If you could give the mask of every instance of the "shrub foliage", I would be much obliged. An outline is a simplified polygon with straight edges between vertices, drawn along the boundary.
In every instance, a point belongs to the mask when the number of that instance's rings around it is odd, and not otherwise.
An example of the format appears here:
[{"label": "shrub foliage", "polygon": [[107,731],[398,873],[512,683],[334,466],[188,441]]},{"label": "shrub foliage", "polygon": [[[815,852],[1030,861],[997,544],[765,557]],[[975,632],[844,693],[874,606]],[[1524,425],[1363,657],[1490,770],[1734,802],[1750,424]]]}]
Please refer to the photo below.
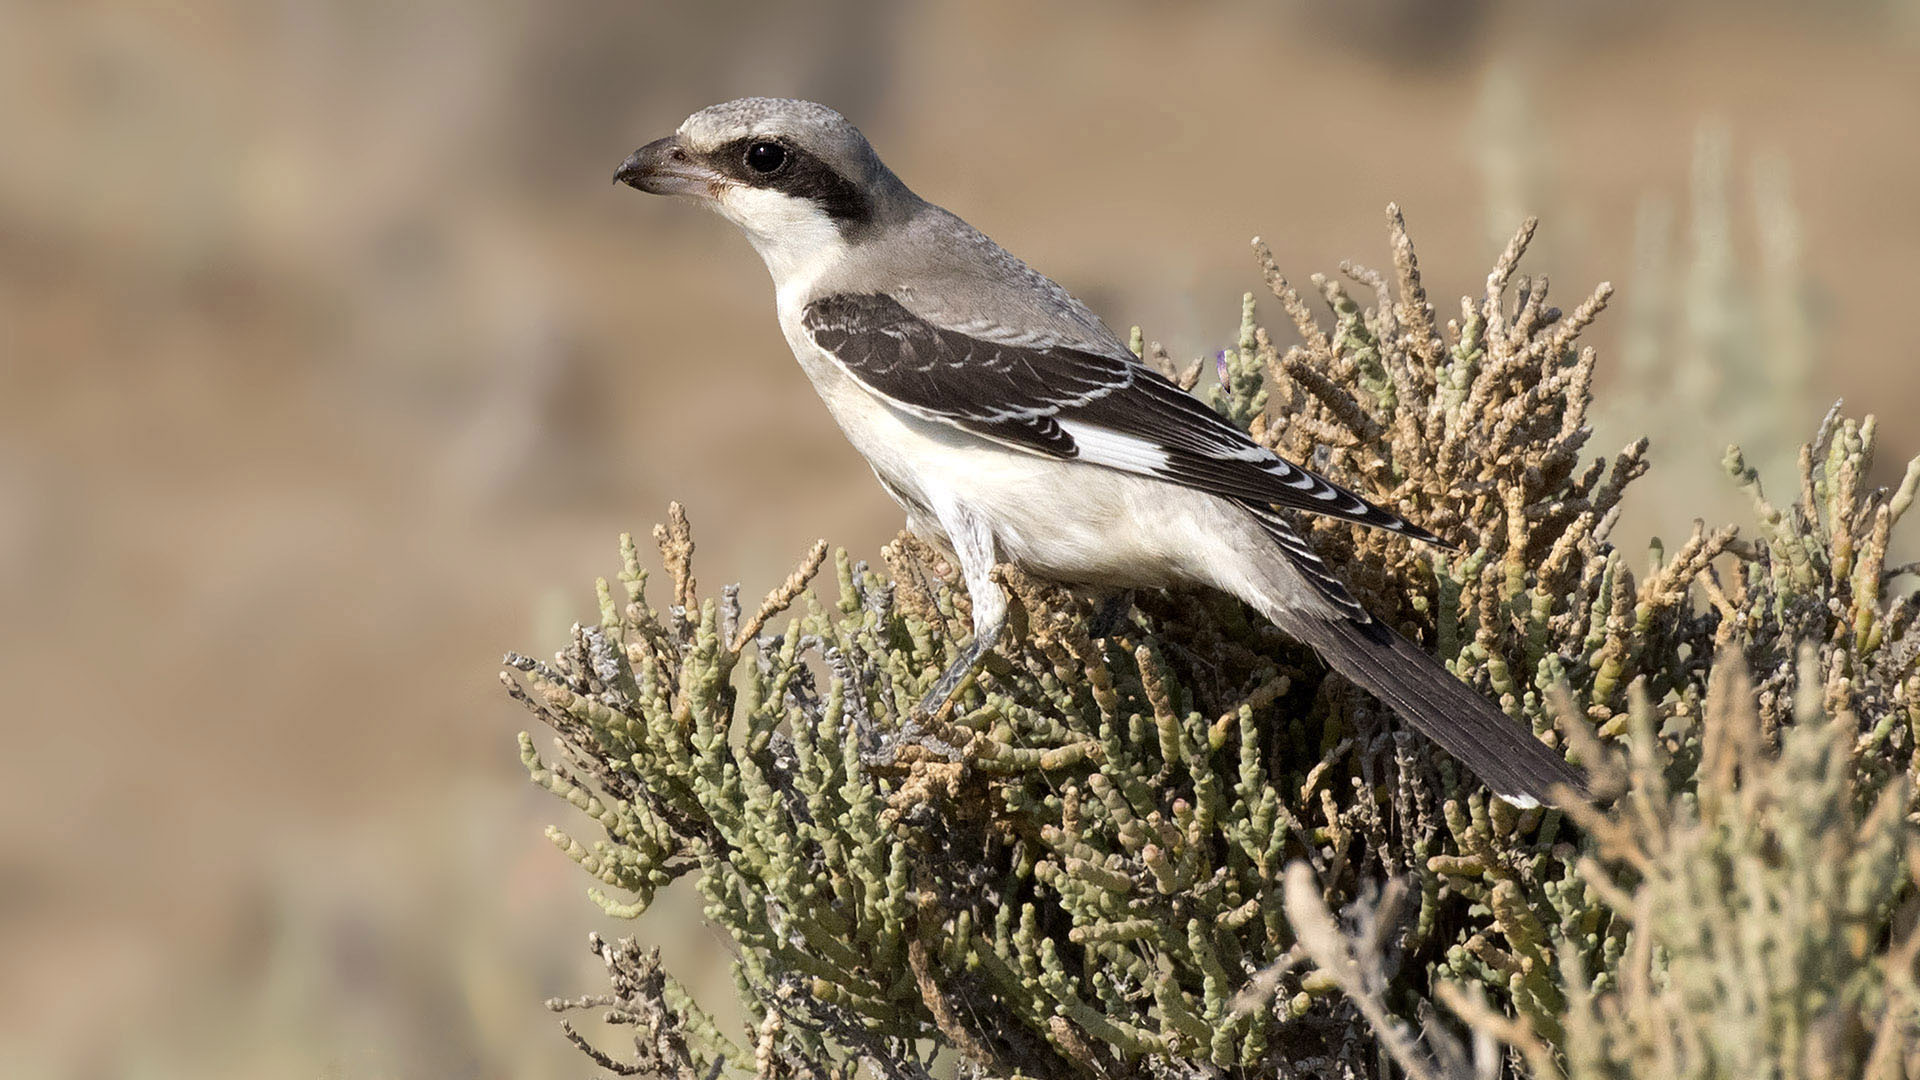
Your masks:
[{"label": "shrub foliage", "polygon": [[[733,978],[749,1024],[724,1032],[638,944],[593,940],[613,979],[610,993],[551,1004],[634,1025],[633,1047],[615,1054],[565,1029],[600,1065],[622,1074],[917,1077],[949,1073],[1043,1077],[1480,1075],[1603,1076],[1898,1075],[1916,1045],[1912,774],[1920,722],[1920,627],[1887,548],[1920,483],[1920,460],[1893,491],[1868,486],[1875,425],[1831,412],[1802,455],[1797,501],[1781,507],[1733,450],[1727,469],[1755,498],[1759,535],[1701,525],[1670,551],[1656,541],[1637,571],[1609,539],[1623,499],[1647,467],[1644,438],[1605,458],[1587,448],[1595,355],[1578,338],[1608,302],[1604,284],[1568,312],[1549,305],[1547,279],[1517,272],[1534,224],[1521,228],[1476,296],[1445,321],[1429,302],[1399,211],[1390,209],[1391,266],[1292,286],[1256,240],[1270,291],[1301,344],[1281,350],[1246,297],[1238,343],[1219,354],[1212,405],[1269,446],[1349,484],[1459,545],[1450,552],[1320,519],[1311,538],[1375,613],[1429,644],[1455,671],[1597,775],[1602,803],[1518,812],[1234,600],[1206,592],[1140,595],[1115,627],[1082,597],[1001,567],[1016,621],[951,720],[934,732],[961,760],[876,752],[969,634],[966,592],[943,556],[903,534],[872,567],[819,544],[757,609],[697,590],[689,525],[677,505],[656,535],[667,582],[652,599],[641,552],[625,537],[618,581],[600,584],[600,618],[550,663],[510,654],[507,686],[559,736],[550,755],[520,737],[531,777],[590,818],[591,840],[551,829],[554,842],[604,887],[591,894],[612,915],[638,918],[671,883],[691,877],[709,921],[738,944]],[[1176,372],[1156,346],[1144,356],[1193,389],[1203,365]]]}]

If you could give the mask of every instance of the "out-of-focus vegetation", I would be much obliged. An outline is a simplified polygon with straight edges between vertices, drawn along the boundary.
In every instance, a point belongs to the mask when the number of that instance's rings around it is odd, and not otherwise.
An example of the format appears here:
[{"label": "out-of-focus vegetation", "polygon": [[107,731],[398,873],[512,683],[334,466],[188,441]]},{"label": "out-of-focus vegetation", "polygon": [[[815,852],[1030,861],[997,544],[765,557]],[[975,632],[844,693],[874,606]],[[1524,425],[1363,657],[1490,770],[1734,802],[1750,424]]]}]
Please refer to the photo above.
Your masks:
[{"label": "out-of-focus vegetation", "polygon": [[[1920,457],[1892,489],[1870,486],[1876,423],[1831,412],[1800,456],[1799,499],[1776,504],[1736,449],[1726,463],[1764,523],[1750,541],[1705,524],[1637,572],[1610,536],[1646,467],[1644,438],[1609,458],[1587,455],[1596,352],[1579,341],[1612,294],[1606,285],[1563,312],[1520,266],[1534,223],[1514,236],[1478,295],[1439,315],[1395,208],[1389,272],[1346,264],[1343,280],[1314,276],[1311,304],[1259,249],[1272,295],[1304,344],[1281,352],[1246,296],[1238,344],[1220,353],[1213,405],[1265,444],[1340,478],[1460,546],[1449,554],[1334,521],[1315,521],[1311,538],[1373,612],[1426,639],[1455,671],[1592,769],[1607,805],[1516,811],[1234,602],[1215,594],[1142,597],[1128,626],[1100,639],[1082,602],[1005,569],[1020,626],[936,738],[961,758],[875,762],[875,750],[966,641],[966,601],[953,567],[905,536],[885,551],[886,573],[836,556],[837,602],[804,591],[823,566],[824,542],[750,615],[733,588],[703,600],[692,577],[692,535],[680,510],[656,533],[672,592],[656,607],[631,540],[617,586],[601,582],[601,617],[550,664],[515,656],[509,689],[559,735],[553,758],[521,739],[531,776],[598,825],[590,843],[558,828],[549,837],[607,888],[592,893],[609,915],[642,917],[660,890],[689,877],[736,948],[733,975],[747,1024],[725,1031],[636,944],[596,941],[615,993],[555,1004],[638,1027],[630,1059],[566,1029],[602,1066],[668,1075],[923,1076],[943,1048],[992,1076],[1196,1076],[1213,1069],[1329,1077],[1470,1075],[1469,1057],[1431,1015],[1437,998],[1511,1044],[1534,1076],[1609,1076],[1893,1075],[1920,1056],[1911,793],[1920,723],[1920,628],[1910,567],[1888,563],[1889,541],[1920,486]],[[1336,931],[1328,902],[1364,912],[1351,944]],[[1204,365],[1167,373],[1192,388]]]},{"label": "out-of-focus vegetation", "polygon": [[[1882,415],[1879,485],[1920,443],[1906,278],[1920,230],[1912,203],[1920,144],[1906,138],[1920,94],[1913,6],[1510,2],[1194,5],[848,0],[800,6],[556,0],[26,3],[0,4],[0,627],[7,763],[0,778],[0,1076],[579,1075],[580,1060],[529,1001],[590,986],[600,962],[553,946],[608,925],[539,835],[548,803],[500,753],[521,721],[485,670],[500,645],[560,646],[610,536],[690,492],[706,559],[761,592],[820,534],[871,560],[900,520],[808,393],[773,325],[764,268],[727,225],[606,185],[615,162],[698,107],[745,93],[789,93],[830,102],[856,118],[904,176],[1076,290],[1118,327],[1141,322],[1184,357],[1231,339],[1248,277],[1241,242],[1262,231],[1290,274],[1355,253],[1391,198],[1419,221],[1434,295],[1468,292],[1524,213],[1553,222],[1529,261],[1568,281],[1615,280],[1616,310],[1593,327],[1602,405],[1633,400],[1624,339],[1648,288],[1635,266],[1635,209],[1651,196],[1674,202],[1669,284],[1694,260],[1688,178],[1696,130],[1728,133],[1726,229],[1713,256],[1749,283],[1759,272],[1750,162],[1784,161],[1796,210],[1810,400],[1751,432],[1690,381],[1635,420],[1600,417],[1601,447],[1651,433],[1658,471],[1639,483],[1615,536],[1684,538],[1692,516],[1743,521],[1751,500],[1711,509],[1724,442],[1791,453],[1835,396]],[[667,890],[643,925],[703,1000],[727,1000],[726,949],[685,887]],[[1740,348],[1713,363],[1757,364]]]}]

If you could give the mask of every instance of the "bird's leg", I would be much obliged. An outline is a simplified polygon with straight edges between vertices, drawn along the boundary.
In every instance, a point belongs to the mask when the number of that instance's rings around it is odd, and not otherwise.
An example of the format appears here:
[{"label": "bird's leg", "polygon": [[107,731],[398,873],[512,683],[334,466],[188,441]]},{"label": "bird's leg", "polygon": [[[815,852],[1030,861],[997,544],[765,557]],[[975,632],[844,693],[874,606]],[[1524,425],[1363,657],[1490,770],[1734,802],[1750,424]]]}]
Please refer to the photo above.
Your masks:
[{"label": "bird's leg", "polygon": [[944,672],[914,710],[915,716],[938,722],[946,720],[961,693],[971,686],[982,660],[994,648],[1004,627],[1004,618],[989,626],[982,626],[976,617],[973,640]]},{"label": "bird's leg", "polygon": [[1008,606],[1005,594],[991,576],[994,558],[992,535],[985,523],[961,512],[942,516],[942,523],[960,563],[972,606],[973,639],[937,680],[893,736],[883,739],[882,748],[869,759],[891,765],[902,746],[914,745],[937,757],[952,762],[961,760],[971,734],[948,723],[959,696],[971,685],[983,659],[995,647],[1005,628]]}]

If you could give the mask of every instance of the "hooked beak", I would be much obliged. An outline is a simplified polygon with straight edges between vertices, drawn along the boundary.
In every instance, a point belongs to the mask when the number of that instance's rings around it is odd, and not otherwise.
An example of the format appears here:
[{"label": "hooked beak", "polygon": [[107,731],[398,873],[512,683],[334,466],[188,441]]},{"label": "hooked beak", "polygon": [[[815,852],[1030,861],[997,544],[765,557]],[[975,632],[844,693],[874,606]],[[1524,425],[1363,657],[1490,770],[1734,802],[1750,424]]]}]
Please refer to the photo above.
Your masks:
[{"label": "hooked beak", "polygon": [[670,136],[650,143],[635,151],[624,160],[613,179],[615,183],[623,183],[650,194],[705,196],[710,195],[713,182],[721,178],[701,164],[679,144],[676,137]]}]

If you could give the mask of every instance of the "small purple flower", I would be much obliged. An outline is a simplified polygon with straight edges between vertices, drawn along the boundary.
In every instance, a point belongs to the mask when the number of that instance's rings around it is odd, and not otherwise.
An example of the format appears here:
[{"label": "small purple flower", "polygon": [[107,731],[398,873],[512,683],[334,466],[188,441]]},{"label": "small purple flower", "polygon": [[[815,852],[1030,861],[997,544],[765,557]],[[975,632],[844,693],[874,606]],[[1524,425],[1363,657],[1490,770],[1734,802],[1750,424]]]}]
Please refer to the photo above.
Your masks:
[{"label": "small purple flower", "polygon": [[1228,350],[1222,349],[1216,355],[1216,371],[1218,379],[1223,386],[1230,384],[1229,368],[1227,360]]}]

